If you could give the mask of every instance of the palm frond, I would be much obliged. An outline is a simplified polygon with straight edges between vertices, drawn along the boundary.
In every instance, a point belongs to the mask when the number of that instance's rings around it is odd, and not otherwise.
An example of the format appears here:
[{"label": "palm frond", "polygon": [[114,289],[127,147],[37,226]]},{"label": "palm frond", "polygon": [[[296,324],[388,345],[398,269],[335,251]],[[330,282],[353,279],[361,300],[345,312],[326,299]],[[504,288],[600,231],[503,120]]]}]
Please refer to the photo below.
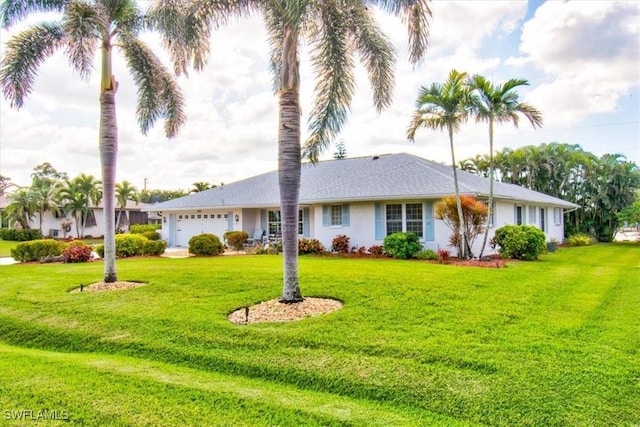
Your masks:
[{"label": "palm frond", "polygon": [[31,13],[38,12],[63,11],[68,1],[69,0],[4,0],[0,5],[0,24],[4,29],[23,19]]},{"label": "palm frond", "polygon": [[269,44],[271,48],[270,55],[270,61],[269,65],[272,73],[272,84],[274,93],[278,93],[281,88],[282,58],[282,41],[284,38],[284,28],[283,23],[279,16],[271,8],[265,8],[263,12],[265,26],[267,30]]},{"label": "palm frond", "polygon": [[430,6],[430,0],[366,0],[366,2],[380,7],[384,10],[400,17],[407,26],[409,41],[409,59],[412,64],[418,64],[424,57],[427,51],[429,34],[429,20],[432,16],[432,12]]},{"label": "palm frond", "polygon": [[65,43],[65,35],[62,26],[56,23],[42,23],[33,26],[19,33],[7,42],[4,56],[0,68],[0,84],[4,97],[10,101],[12,107],[22,108],[26,96],[31,92],[38,69],[45,59],[51,55]]},{"label": "palm frond", "polygon": [[165,133],[169,138],[176,135],[181,125],[185,122],[186,118],[184,111],[184,101],[182,93],[170,72],[147,46],[139,40],[134,38],[122,38],[121,43],[128,66],[138,89],[138,95],[137,116],[142,133],[146,134],[159,118],[165,118]]},{"label": "palm frond", "polygon": [[369,78],[374,94],[374,104],[378,113],[391,104],[394,85],[394,74],[395,54],[391,42],[382,32],[375,21],[371,10],[361,7],[352,7],[346,21],[354,35],[356,48],[368,72]]},{"label": "palm frond", "polygon": [[67,43],[66,52],[71,65],[79,72],[81,77],[87,78],[92,70],[93,59],[99,42],[104,34],[108,34],[109,28],[109,24],[108,17],[105,13],[104,8],[78,1],[73,1],[68,4],[66,11],[63,17],[62,23],[67,39]]},{"label": "palm frond", "polygon": [[345,25],[345,10],[339,6],[336,2],[327,0],[318,10],[318,18],[309,20],[310,26],[309,36],[312,55],[312,63],[316,78],[316,83],[314,91],[314,104],[309,119],[310,136],[304,144],[303,155],[313,161],[317,160],[320,153],[330,145],[332,140],[340,131],[346,119],[350,103],[352,99],[355,87],[353,50],[349,44],[349,30]]}]

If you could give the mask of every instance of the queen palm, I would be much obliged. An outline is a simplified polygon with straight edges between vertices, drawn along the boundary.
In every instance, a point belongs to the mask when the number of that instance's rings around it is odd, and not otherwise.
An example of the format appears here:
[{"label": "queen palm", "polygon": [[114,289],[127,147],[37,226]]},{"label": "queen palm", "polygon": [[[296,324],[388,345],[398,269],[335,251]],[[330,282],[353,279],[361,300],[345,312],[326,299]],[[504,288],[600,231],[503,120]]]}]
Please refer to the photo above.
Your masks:
[{"label": "queen palm", "polygon": [[[407,132],[408,139],[414,141],[417,130],[421,128],[436,130],[446,130],[449,137],[458,218],[463,222],[463,216],[456,165],[453,135],[467,119],[469,114],[469,91],[465,83],[468,74],[454,69],[449,72],[448,79],[443,83],[433,83],[429,86],[421,86],[416,102],[416,109],[410,122]],[[453,241],[457,243],[460,258],[466,258],[469,251],[467,239],[464,232],[465,224],[460,224],[454,232],[458,237]]]},{"label": "queen palm", "polygon": [[[283,291],[281,301],[292,302],[301,301],[298,272],[298,228],[299,192],[302,154],[313,161],[331,144],[344,125],[355,88],[354,66],[357,54],[367,70],[373,90],[373,100],[378,112],[390,104],[393,85],[393,67],[395,56],[392,45],[376,23],[372,6],[377,5],[392,13],[402,16],[409,28],[410,59],[415,64],[423,57],[427,46],[429,8],[427,0],[225,0],[213,2],[197,2],[174,0],[157,1],[155,15],[160,25],[171,30],[164,32],[178,72],[184,71],[191,61],[196,69],[203,67],[208,50],[209,36],[212,29],[231,18],[262,14],[268,34],[275,91],[279,98],[278,164],[284,263]],[[303,38],[307,43],[316,78],[314,105],[309,116],[309,136],[301,154],[299,52]],[[184,12],[184,19],[177,24],[166,16],[175,15],[176,10]]]},{"label": "queen palm", "polygon": [[22,229],[30,229],[29,221],[36,215],[37,205],[34,199],[34,194],[28,189],[24,188],[20,188],[12,194],[9,194],[7,198],[10,203],[6,206],[4,214],[6,215],[11,228],[13,224],[18,223]]},{"label": "queen palm", "polygon": [[71,215],[75,221],[76,235],[79,239],[84,237],[84,220],[87,216],[90,209],[90,202],[88,194],[83,191],[81,181],[76,178],[72,180],[66,180],[64,185],[60,190],[59,195],[65,214]]},{"label": "queen palm", "polygon": [[61,12],[61,20],[35,24],[8,40],[0,69],[0,88],[13,107],[22,108],[26,96],[31,92],[40,65],[57,50],[63,50],[71,66],[85,80],[91,73],[94,56],[100,50],[101,60],[99,95],[100,118],[99,131],[99,147],[102,173],[105,220],[105,249],[104,282],[113,282],[117,280],[115,260],[115,185],[118,142],[115,101],[118,84],[112,70],[112,58],[114,47],[121,51],[138,90],[137,117],[142,132],[146,133],[159,117],[165,119],[165,132],[168,137],[174,136],[185,119],[182,95],[172,75],[162,64],[154,52],[138,38],[140,31],[146,28],[147,21],[138,9],[135,0],[5,0],[0,5],[0,20],[5,28],[33,13],[42,12]]},{"label": "queen palm", "polygon": [[516,88],[529,84],[527,80],[521,79],[511,79],[501,85],[495,85],[481,75],[475,75],[469,79],[468,84],[474,93],[473,100],[473,113],[478,121],[486,121],[489,125],[489,195],[488,199],[489,211],[487,218],[486,230],[480,253],[481,258],[486,246],[493,202],[494,180],[493,148],[494,136],[494,123],[511,123],[518,127],[520,115],[528,119],[534,128],[542,126],[542,116],[540,112],[529,104],[520,101]]},{"label": "queen palm", "polygon": [[42,235],[42,229],[43,217],[46,212],[57,213],[61,210],[58,201],[58,192],[60,188],[60,182],[51,180],[34,179],[31,186],[30,191],[32,194],[36,212],[38,213],[39,221],[39,229]]}]

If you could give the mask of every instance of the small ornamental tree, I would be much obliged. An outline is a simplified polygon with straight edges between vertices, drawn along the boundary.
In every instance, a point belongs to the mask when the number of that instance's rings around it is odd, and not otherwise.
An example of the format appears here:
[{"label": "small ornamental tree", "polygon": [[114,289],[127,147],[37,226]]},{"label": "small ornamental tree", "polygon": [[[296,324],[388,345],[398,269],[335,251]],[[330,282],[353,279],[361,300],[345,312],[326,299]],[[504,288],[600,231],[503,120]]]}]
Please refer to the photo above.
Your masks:
[{"label": "small ornamental tree", "polygon": [[[483,233],[485,229],[484,225],[488,214],[488,206],[483,202],[472,196],[463,195],[460,198],[462,206],[464,229],[464,235],[467,236],[467,242],[468,246],[466,252],[472,257],[471,248],[477,236]],[[460,255],[460,235],[460,224],[456,200],[455,196],[447,196],[435,205],[435,209],[436,217],[443,220],[445,223],[453,232],[449,240],[450,246],[458,248]]]}]

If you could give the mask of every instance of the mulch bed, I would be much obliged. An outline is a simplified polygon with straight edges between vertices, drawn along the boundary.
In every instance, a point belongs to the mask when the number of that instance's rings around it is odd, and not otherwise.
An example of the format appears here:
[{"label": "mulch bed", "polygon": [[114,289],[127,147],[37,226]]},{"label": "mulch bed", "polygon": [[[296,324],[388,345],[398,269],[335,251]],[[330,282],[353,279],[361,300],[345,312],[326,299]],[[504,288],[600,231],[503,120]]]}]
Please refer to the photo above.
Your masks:
[{"label": "mulch bed", "polygon": [[238,324],[292,321],[328,313],[335,311],[343,307],[343,303],[338,300],[326,298],[313,298],[309,297],[298,303],[282,303],[277,299],[262,302],[253,306],[249,307],[248,318],[246,308],[241,308],[234,311],[228,316],[229,321]]},{"label": "mulch bed", "polygon": [[[82,286],[82,292],[102,292],[131,289],[142,286],[146,284],[142,282],[138,282],[117,281],[110,283],[102,282],[98,282],[91,284]],[[77,288],[69,291],[73,293],[77,292],[81,292],[81,288]]]}]

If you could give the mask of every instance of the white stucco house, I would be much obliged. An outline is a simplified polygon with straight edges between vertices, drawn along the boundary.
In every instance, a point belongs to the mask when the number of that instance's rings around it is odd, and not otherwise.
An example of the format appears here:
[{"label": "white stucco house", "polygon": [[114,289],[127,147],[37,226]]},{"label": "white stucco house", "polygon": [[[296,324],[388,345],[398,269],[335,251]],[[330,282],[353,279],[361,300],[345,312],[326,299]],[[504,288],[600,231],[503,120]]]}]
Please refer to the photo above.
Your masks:
[{"label": "white stucco house", "polygon": [[[79,226],[76,230],[76,221],[70,213],[66,215],[62,213],[55,215],[51,212],[45,212],[42,221],[42,232],[45,237],[60,238],[78,238],[78,231],[82,233]],[[146,210],[150,205],[128,201],[124,209],[116,207],[116,220],[119,220],[118,228],[126,232],[131,224],[145,224],[154,222],[154,216]],[[104,234],[104,210],[102,204],[90,208],[92,213],[87,217],[84,229],[84,237],[102,237]],[[40,225],[39,215],[36,213],[29,221],[30,228],[34,229],[38,229]],[[0,197],[0,212],[11,202],[5,194]],[[64,226],[70,223],[66,231]]]},{"label": "white stucco house", "polygon": [[[450,249],[447,243],[452,232],[444,222],[434,216],[434,204],[444,196],[455,194],[452,167],[407,154],[390,154],[377,156],[341,159],[302,165],[300,196],[299,237],[316,238],[328,248],[336,235],[349,236],[351,246],[364,246],[381,245],[386,235],[399,231],[411,231],[418,234],[424,249]],[[243,230],[251,236],[256,229],[263,229],[270,236],[277,236],[281,229],[279,203],[278,172],[273,171],[268,173],[154,205],[143,209],[158,211],[162,218],[162,235],[170,247],[187,247],[190,237],[202,233],[213,233],[221,238],[226,231]],[[549,239],[554,238],[561,242],[564,237],[564,212],[575,209],[576,205],[557,198],[511,184],[494,182],[495,208],[489,238],[494,234],[495,229],[508,224],[531,224],[543,230]],[[490,180],[462,171],[458,171],[460,192],[487,200]],[[473,248],[477,253],[481,244],[480,237]]]}]

